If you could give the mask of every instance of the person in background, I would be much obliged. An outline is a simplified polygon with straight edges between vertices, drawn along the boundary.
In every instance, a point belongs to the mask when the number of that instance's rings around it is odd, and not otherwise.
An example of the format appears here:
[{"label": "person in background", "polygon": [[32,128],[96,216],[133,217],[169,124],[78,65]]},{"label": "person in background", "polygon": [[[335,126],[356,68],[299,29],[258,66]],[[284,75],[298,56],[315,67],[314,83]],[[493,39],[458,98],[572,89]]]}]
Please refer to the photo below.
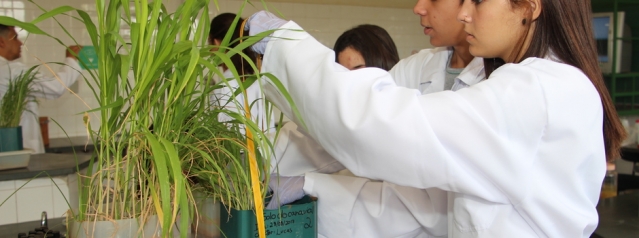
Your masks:
[{"label": "person in background", "polygon": [[[320,150],[295,150],[290,152],[285,150],[282,154],[297,153],[295,157],[280,164],[280,184],[275,183],[276,179],[271,179],[272,187],[277,188],[286,202],[296,199],[306,194],[318,197],[318,231],[321,236],[332,237],[419,237],[423,236],[436,237],[444,236],[448,233],[447,222],[447,195],[445,191],[435,188],[423,189],[401,186],[391,183],[353,176],[347,169],[333,174],[320,170],[296,170],[297,174],[291,172],[292,164],[299,166],[313,160],[317,164],[326,164],[335,159],[326,152],[314,153]],[[442,0],[435,2],[428,0],[419,0],[412,11],[420,17],[420,22],[429,38],[430,42],[435,48],[425,49],[397,63],[390,72],[398,86],[417,89],[423,94],[448,90],[454,91],[474,85],[485,78],[482,58],[476,58],[470,55],[466,34],[463,30],[463,24],[455,19],[463,3],[459,0]],[[323,154],[325,163],[317,163]]]},{"label": "person in background", "polygon": [[364,24],[355,27],[346,31],[340,35],[335,43],[334,48],[336,62],[351,70],[367,67],[376,67],[388,71],[399,61],[399,57],[396,45],[387,31],[376,25]]},{"label": "person in background", "polygon": [[[39,73],[37,73],[32,85],[34,92],[32,96],[45,99],[53,99],[58,98],[63,95],[71,84],[75,83],[80,73],[80,66],[76,57],[82,46],[70,46],[65,51],[66,57],[63,65],[53,77],[46,77]],[[28,70],[28,68],[21,62],[17,60],[21,57],[21,48],[22,44],[14,27],[0,24],[0,99],[6,92],[9,82]],[[21,117],[20,126],[22,127],[23,141],[23,147],[33,150],[33,154],[45,153],[45,150],[39,122],[38,104],[35,99],[28,101],[26,108]]]},{"label": "person in background", "polygon": [[[335,44],[335,61],[350,70],[366,67],[377,67],[386,70],[390,70],[397,62],[399,58],[395,44],[389,34],[381,27],[374,25],[363,24],[355,27],[346,31],[338,38]],[[282,127],[275,144],[275,158],[272,167],[284,175],[298,175],[311,171],[321,173],[332,173],[344,169],[344,167],[327,154],[320,145],[307,135],[305,131],[296,124],[292,122],[286,122]],[[275,209],[279,204],[277,202],[269,204],[268,208]],[[278,180],[270,180],[275,184]],[[299,193],[301,198],[304,193]],[[272,201],[279,201],[275,199]]]},{"label": "person in background", "polygon": [[[598,223],[597,204],[607,161],[618,157],[620,144],[625,135],[603,80],[598,64],[595,43],[592,37],[590,1],[586,0],[502,0],[486,1],[464,1],[457,19],[463,22],[471,55],[484,58],[486,80],[464,89],[420,95],[416,90],[397,86],[390,74],[374,68],[345,72],[330,63],[334,53],[318,42],[296,24],[282,20],[266,12],[255,13],[249,22],[251,35],[272,29],[278,29],[271,38],[255,45],[254,49],[264,55],[263,71],[271,73],[281,81],[297,105],[310,134],[333,156],[356,175],[422,189],[437,188],[448,192],[448,237],[590,237]],[[278,91],[267,81],[264,85],[268,97],[280,103]],[[282,110],[288,117],[293,115],[290,110]],[[285,104],[278,107],[288,109]]]},{"label": "person in background", "polygon": [[[222,64],[223,76],[226,80],[217,83],[225,86],[214,90],[211,100],[215,105],[231,109],[241,109],[243,113],[244,103],[244,94],[235,95],[235,100],[230,100],[233,96],[234,91],[239,88],[238,80],[234,78],[234,76],[228,65]],[[273,116],[267,112],[262,101],[263,97],[260,87],[258,83],[254,83],[250,87],[246,88],[246,93],[252,117],[258,125],[263,131],[272,130],[275,128]],[[210,45],[221,46],[225,37],[230,30],[232,24],[236,18],[236,14],[232,13],[223,13],[218,15],[211,20],[209,36],[208,40]],[[231,58],[233,66],[240,76],[251,75],[255,73],[248,61],[238,54],[234,54]],[[234,29],[226,47],[231,48],[236,47],[239,43],[241,29],[239,28],[244,19],[240,18]],[[249,47],[242,51],[249,57],[251,61],[256,62],[257,56]],[[219,114],[220,121],[232,121],[231,117],[225,114]],[[215,48],[212,50],[226,50],[226,48]],[[260,101],[257,103],[253,102]]]}]

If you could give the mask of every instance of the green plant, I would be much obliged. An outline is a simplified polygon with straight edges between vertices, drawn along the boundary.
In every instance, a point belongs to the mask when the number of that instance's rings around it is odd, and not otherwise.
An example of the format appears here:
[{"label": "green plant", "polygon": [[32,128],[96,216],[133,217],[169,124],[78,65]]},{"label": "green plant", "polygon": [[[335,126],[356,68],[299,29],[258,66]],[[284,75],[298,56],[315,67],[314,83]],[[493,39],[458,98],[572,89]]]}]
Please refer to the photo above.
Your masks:
[{"label": "green plant", "polygon": [[[241,210],[255,209],[257,214],[261,214],[261,204],[266,194],[270,169],[271,140],[272,136],[262,131],[244,109],[256,103],[264,103],[270,108],[268,102],[239,102],[235,100],[230,101],[238,106],[236,110],[211,105],[208,95],[214,90],[229,83],[214,85],[209,82],[214,74],[223,78],[218,66],[224,62],[240,84],[234,95],[245,93],[246,88],[264,77],[269,77],[285,93],[275,77],[269,74],[243,75],[241,70],[233,67],[230,58],[237,53],[247,60],[250,59],[241,51],[273,32],[265,32],[256,36],[243,38],[243,42],[233,47],[225,40],[219,50],[213,51],[207,44],[209,24],[208,10],[209,0],[186,0],[171,14],[160,1],[136,0],[96,0],[97,23],[93,21],[87,12],[67,6],[49,10],[42,9],[44,13],[30,22],[21,22],[9,17],[0,17],[0,23],[20,27],[34,34],[49,35],[34,25],[43,20],[74,12],[80,17],[74,17],[85,25],[98,56],[98,71],[89,71],[89,76],[85,78],[100,106],[86,111],[97,115],[100,124],[97,131],[89,130],[94,141],[96,158],[79,180],[79,210],[73,216],[78,221],[96,221],[138,218],[143,222],[150,215],[157,215],[164,234],[169,234],[180,216],[179,230],[185,238],[193,208],[191,190],[193,186],[201,187],[228,206]],[[122,26],[130,28],[130,41],[119,34]],[[232,117],[232,121],[219,121],[217,116],[222,113]],[[93,122],[86,117],[85,124],[90,129]],[[257,73],[258,69],[254,62],[249,62]]]},{"label": "green plant", "polygon": [[20,126],[19,125],[22,113],[26,110],[27,103],[34,99],[29,95],[34,91],[32,83],[35,79],[36,73],[35,69],[38,68],[34,66],[25,71],[21,72],[17,77],[10,79],[7,85],[7,89],[0,101],[0,128],[7,128]]}]

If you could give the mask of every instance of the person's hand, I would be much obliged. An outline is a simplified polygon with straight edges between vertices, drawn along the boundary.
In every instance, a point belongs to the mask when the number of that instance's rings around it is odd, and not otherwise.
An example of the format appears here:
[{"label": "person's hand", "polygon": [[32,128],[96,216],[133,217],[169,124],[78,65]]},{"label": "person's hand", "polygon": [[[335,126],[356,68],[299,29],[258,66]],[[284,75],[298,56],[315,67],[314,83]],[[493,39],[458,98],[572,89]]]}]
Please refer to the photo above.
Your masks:
[{"label": "person's hand", "polygon": [[[275,29],[279,28],[287,22],[287,21],[279,18],[273,14],[269,12],[265,11],[259,11],[251,16],[248,20],[244,30],[249,30],[249,35],[253,36],[266,31]],[[267,44],[271,37],[266,37],[261,40],[253,45],[252,48],[254,51],[260,54],[264,54]]]},{"label": "person's hand", "polygon": [[273,191],[273,196],[269,203],[266,207],[267,210],[278,209],[282,205],[288,204],[302,198],[305,194],[303,190],[304,182],[304,176],[284,177],[277,174],[272,174],[269,182],[269,186]]},{"label": "person's hand", "polygon": [[67,47],[69,48],[64,52],[66,53],[66,57],[74,59],[77,59],[77,55],[79,55],[79,53],[82,48],[82,46],[76,45],[72,45]]}]

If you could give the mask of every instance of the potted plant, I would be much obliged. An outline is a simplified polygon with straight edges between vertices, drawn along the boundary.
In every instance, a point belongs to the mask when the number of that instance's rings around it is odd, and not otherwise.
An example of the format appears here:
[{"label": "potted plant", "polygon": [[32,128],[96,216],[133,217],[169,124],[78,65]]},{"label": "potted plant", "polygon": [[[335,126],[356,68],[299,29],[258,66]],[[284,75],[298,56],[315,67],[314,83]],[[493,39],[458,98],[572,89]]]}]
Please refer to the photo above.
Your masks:
[{"label": "potted plant", "polygon": [[7,88],[0,101],[0,152],[16,151],[23,150],[22,130],[20,124],[22,114],[26,111],[27,103],[34,99],[30,95],[33,91],[32,83],[35,79],[35,71],[36,67],[35,66],[23,72],[16,77],[9,80],[7,85],[3,85]]}]

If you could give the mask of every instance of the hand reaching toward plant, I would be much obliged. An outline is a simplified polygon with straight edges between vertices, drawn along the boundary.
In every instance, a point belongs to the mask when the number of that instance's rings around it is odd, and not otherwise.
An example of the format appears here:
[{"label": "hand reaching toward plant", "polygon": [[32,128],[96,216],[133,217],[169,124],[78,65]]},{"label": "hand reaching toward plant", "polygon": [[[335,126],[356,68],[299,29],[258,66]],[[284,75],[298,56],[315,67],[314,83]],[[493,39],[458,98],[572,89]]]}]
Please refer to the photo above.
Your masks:
[{"label": "hand reaching toward plant", "polygon": [[304,182],[304,176],[298,176],[290,177],[280,176],[277,174],[272,174],[271,179],[269,182],[269,186],[273,192],[273,196],[266,208],[268,210],[276,209],[283,205],[293,202],[303,197],[305,194],[303,190]]},{"label": "hand reaching toward plant", "polygon": [[82,46],[76,45],[71,45],[73,46],[68,46],[67,50],[65,51],[66,55],[66,57],[74,59],[77,59],[77,56],[82,48]]},{"label": "hand reaching toward plant", "polygon": [[[244,30],[249,30],[249,35],[253,36],[266,31],[276,29],[288,22],[288,21],[279,18],[273,14],[269,12],[265,11],[259,11],[251,16],[248,20]],[[253,45],[252,48],[254,51],[260,54],[264,54],[267,45],[271,37],[266,37],[261,40]]]}]

